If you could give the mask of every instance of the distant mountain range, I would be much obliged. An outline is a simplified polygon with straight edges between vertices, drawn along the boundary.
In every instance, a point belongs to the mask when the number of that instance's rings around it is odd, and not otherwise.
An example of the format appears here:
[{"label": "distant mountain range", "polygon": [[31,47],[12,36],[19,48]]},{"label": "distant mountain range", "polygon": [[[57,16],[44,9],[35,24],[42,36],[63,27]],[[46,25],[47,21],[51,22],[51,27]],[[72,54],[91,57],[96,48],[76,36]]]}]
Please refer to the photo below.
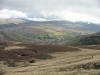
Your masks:
[{"label": "distant mountain range", "polygon": [[53,20],[55,21],[34,21],[23,19],[0,19],[0,40],[7,40],[14,41],[29,42],[42,43],[57,44],[64,44],[68,43],[68,41],[73,39],[74,37],[82,35],[86,35],[98,32],[99,30],[100,32],[100,25],[91,23],[76,22],[64,21],[64,20],[62,21],[58,20],[60,21]]},{"label": "distant mountain range", "polygon": [[87,22],[74,22],[63,20],[52,20],[48,21],[50,20],[46,21],[34,21],[22,18],[10,18],[8,19],[0,19],[0,24],[7,24],[14,23],[14,24],[27,23],[31,22],[38,23],[45,23],[58,24],[75,24],[88,25],[100,25],[100,24],[91,23]]}]

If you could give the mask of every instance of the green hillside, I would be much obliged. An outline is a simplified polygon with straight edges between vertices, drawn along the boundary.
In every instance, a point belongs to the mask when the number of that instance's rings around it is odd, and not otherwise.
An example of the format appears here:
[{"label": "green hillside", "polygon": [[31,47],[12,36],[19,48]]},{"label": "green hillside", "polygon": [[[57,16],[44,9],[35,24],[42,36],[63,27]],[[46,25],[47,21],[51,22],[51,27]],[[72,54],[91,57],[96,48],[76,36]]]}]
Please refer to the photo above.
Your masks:
[{"label": "green hillside", "polygon": [[97,33],[96,33],[88,35],[78,36],[71,41],[70,40],[71,44],[78,45],[100,45],[100,32],[99,32]]},{"label": "green hillside", "polygon": [[[16,24],[13,23],[9,24],[0,24],[0,39],[3,40],[15,41],[26,42],[32,42],[41,43],[56,44],[61,44],[70,43],[69,40],[71,40],[75,37],[80,35],[84,35],[93,33],[100,30],[100,26],[96,25],[86,25],[79,23],[80,24],[75,23],[71,23],[63,21],[52,21],[42,22],[26,21],[25,19],[24,23],[20,23],[20,20],[18,25],[18,23]],[[98,30],[95,30],[96,29]]]}]

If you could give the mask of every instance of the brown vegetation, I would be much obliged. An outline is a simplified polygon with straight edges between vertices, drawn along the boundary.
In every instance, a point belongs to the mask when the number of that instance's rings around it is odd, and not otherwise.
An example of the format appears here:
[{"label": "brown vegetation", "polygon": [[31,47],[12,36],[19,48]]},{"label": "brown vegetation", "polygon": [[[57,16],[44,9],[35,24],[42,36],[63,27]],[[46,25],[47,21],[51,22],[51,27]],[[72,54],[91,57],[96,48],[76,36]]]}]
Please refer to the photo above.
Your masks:
[{"label": "brown vegetation", "polygon": [[[96,46],[77,46],[79,47],[73,46],[55,45],[50,45],[34,44],[30,43],[32,44],[17,42],[8,42],[4,41],[6,42],[0,42],[0,61],[1,59],[0,69],[2,69],[5,73],[5,75],[24,75],[99,75],[100,71],[100,51],[92,48],[96,48]],[[88,47],[92,47],[91,49],[89,48],[88,50]],[[97,48],[100,48],[98,45]],[[10,48],[8,51],[7,48]],[[2,71],[1,74],[3,73]]]},{"label": "brown vegetation", "polygon": [[[69,52],[72,51],[70,52],[75,51],[79,51],[79,49],[66,46],[58,45],[42,45],[28,44],[23,43],[15,44],[13,43],[15,42],[0,42],[0,60],[2,61],[6,61],[10,63],[24,61],[34,62],[35,59],[48,59],[53,58],[50,54],[50,53],[59,52],[66,52],[67,51]],[[6,49],[9,48],[9,50]]]}]

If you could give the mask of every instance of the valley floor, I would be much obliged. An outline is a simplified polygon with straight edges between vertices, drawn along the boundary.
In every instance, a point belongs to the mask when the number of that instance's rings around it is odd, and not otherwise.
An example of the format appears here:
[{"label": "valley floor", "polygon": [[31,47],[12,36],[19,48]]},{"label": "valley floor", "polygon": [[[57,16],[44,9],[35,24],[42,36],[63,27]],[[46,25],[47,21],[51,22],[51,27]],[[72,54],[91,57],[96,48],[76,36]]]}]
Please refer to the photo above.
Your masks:
[{"label": "valley floor", "polygon": [[[51,54],[54,58],[45,60],[37,60],[36,62],[26,66],[20,67],[22,66],[14,67],[7,67],[6,65],[0,64],[0,69],[6,72],[5,73],[4,75],[100,75],[100,50],[88,49],[83,48],[79,48],[80,50],[81,51],[71,52],[58,52]],[[97,64],[99,65],[96,65]]]}]

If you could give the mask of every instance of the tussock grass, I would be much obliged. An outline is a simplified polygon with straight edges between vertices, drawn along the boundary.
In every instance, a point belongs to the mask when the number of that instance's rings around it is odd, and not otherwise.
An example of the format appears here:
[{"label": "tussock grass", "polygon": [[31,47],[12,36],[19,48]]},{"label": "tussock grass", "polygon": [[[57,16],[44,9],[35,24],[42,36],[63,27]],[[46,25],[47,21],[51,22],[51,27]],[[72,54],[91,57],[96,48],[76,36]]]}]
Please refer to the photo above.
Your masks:
[{"label": "tussock grass", "polygon": [[[24,43],[20,43],[16,45],[17,46],[24,46],[27,48],[23,49],[18,49],[7,51],[3,49],[0,50],[0,60],[5,61],[4,64],[7,65],[9,65],[8,66],[7,70],[5,67],[5,69],[9,75],[18,75],[16,74],[23,75],[55,75],[99,75],[100,71],[100,51],[98,50],[94,50],[86,48],[80,48],[78,49],[77,47],[73,46],[56,45],[47,45],[31,44]],[[9,47],[9,43],[8,45],[5,47]],[[10,44],[11,47],[11,45],[13,46],[13,44]],[[14,45],[15,47],[15,43]]]},{"label": "tussock grass", "polygon": [[17,62],[26,62],[26,61],[30,63],[34,63],[36,59],[43,60],[55,58],[50,54],[58,52],[72,52],[81,51],[79,49],[68,46],[60,45],[44,45],[34,44],[30,43],[32,44],[24,43],[18,43],[16,44],[12,42],[5,42],[3,43],[2,41],[1,46],[5,47],[3,48],[1,48],[0,53],[0,59],[1,61],[5,61],[5,65],[6,64],[9,66],[13,66],[11,67],[15,66],[16,68],[16,64],[15,62],[19,63]]},{"label": "tussock grass", "polygon": [[6,73],[4,71],[0,70],[0,75],[4,75]]},{"label": "tussock grass", "polygon": [[87,46],[79,46],[82,48],[92,49],[96,50],[100,50],[100,45],[89,45]]},{"label": "tussock grass", "polygon": [[18,65],[17,66],[16,62],[9,60],[5,61],[4,60],[3,64],[8,66],[9,67],[17,67]]}]

